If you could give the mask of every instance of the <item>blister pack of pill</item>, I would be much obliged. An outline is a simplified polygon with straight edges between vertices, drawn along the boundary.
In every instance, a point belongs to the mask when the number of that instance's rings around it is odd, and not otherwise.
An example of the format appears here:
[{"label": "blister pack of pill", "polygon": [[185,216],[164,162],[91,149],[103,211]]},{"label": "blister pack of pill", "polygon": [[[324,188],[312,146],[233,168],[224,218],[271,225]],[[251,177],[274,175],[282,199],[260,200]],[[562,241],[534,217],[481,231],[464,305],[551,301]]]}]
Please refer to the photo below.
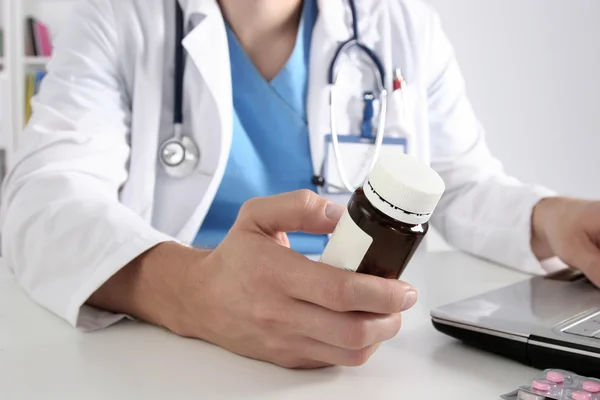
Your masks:
[{"label": "blister pack of pill", "polygon": [[539,376],[534,379],[528,384],[520,387],[515,391],[500,397],[505,400],[544,400],[548,399],[557,400],[600,400],[600,379],[591,378],[587,378],[568,371],[556,369],[547,369]]}]

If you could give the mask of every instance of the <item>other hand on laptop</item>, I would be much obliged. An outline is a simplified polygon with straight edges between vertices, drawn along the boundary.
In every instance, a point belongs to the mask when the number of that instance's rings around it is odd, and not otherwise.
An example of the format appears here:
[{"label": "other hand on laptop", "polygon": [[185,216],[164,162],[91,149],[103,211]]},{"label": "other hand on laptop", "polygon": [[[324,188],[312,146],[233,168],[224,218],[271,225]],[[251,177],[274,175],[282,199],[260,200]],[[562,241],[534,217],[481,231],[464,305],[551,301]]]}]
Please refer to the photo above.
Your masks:
[{"label": "other hand on laptop", "polygon": [[600,287],[600,201],[591,201],[561,197],[543,199],[539,202],[534,209],[532,220],[532,248],[538,259],[542,260],[557,256],[568,265],[583,272],[596,286]]}]

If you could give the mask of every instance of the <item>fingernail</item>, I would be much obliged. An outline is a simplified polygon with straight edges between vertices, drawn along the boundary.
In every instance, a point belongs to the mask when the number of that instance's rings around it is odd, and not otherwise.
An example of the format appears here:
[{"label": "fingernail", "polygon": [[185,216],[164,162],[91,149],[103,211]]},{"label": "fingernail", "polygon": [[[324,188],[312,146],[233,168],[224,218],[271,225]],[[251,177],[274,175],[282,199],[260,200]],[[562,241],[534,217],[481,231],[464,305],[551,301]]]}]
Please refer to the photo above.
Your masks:
[{"label": "fingernail", "polygon": [[329,202],[325,210],[326,217],[332,220],[339,221],[345,210],[345,207],[341,205],[334,203]]},{"label": "fingernail", "polygon": [[411,308],[416,304],[417,300],[418,297],[416,292],[411,290],[406,293],[404,297],[404,301],[402,307],[402,311],[405,311]]}]

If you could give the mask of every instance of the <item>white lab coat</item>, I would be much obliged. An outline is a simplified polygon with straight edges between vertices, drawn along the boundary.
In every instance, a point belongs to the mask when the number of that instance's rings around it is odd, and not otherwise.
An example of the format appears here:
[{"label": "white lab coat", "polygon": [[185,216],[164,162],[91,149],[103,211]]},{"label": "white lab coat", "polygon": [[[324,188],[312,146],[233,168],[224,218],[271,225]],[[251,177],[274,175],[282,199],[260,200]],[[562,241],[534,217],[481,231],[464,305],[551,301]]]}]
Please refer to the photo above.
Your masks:
[{"label": "white lab coat", "polygon": [[[34,300],[72,324],[88,329],[105,327],[120,317],[82,306],[88,297],[117,271],[146,250],[169,239],[189,243],[198,231],[223,177],[232,138],[232,93],[226,33],[222,16],[215,0],[181,0],[190,29],[183,42],[189,56],[185,81],[189,121],[202,154],[198,173],[183,180],[170,179],[161,171],[157,159],[157,146],[173,133],[160,129],[160,116],[172,105],[162,83],[172,81],[171,61],[173,52],[174,10],[172,0],[85,0],[78,3],[57,44],[48,74],[33,104],[33,118],[21,136],[19,156],[4,186],[2,206],[2,251],[6,262],[20,284]],[[438,171],[448,187],[432,221],[453,246],[489,259],[534,273],[545,272],[529,250],[531,208],[543,197],[553,194],[546,189],[522,184],[504,174],[500,163],[489,154],[482,130],[466,96],[464,83],[452,49],[432,8],[416,0],[385,0],[377,1],[357,1],[360,37],[382,60],[389,77],[393,69],[400,66],[407,80],[408,119],[414,128],[416,155]],[[319,169],[323,154],[323,135],[329,132],[329,89],[325,74],[338,44],[351,36],[350,14],[345,0],[319,0],[320,13],[314,31],[311,55],[308,111],[311,151],[315,170]],[[339,109],[339,132],[348,131],[356,121],[356,101],[350,100]],[[344,68],[368,86],[373,83],[346,59]],[[340,77],[340,91],[351,93],[358,80]]]}]

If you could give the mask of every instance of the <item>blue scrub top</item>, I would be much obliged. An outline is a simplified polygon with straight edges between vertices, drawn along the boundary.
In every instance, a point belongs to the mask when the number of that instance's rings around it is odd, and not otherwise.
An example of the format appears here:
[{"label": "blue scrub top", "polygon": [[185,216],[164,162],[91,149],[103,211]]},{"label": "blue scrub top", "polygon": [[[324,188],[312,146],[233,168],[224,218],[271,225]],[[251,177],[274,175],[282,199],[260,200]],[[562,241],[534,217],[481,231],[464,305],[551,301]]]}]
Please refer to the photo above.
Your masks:
[{"label": "blue scrub top", "polygon": [[[310,152],[306,105],[309,75],[309,61],[312,33],[318,14],[316,0],[305,0],[303,13],[294,50],[286,64],[276,77],[269,83],[264,79],[243,49],[233,31],[227,25],[233,89],[233,135],[231,151],[223,180],[204,222],[194,242],[194,246],[201,248],[214,248],[221,242],[234,222],[243,203],[249,199],[302,189],[317,190],[311,182],[313,171]],[[318,254],[322,252],[327,241],[327,235],[312,235],[301,233],[288,234],[293,249],[303,254]]]}]

